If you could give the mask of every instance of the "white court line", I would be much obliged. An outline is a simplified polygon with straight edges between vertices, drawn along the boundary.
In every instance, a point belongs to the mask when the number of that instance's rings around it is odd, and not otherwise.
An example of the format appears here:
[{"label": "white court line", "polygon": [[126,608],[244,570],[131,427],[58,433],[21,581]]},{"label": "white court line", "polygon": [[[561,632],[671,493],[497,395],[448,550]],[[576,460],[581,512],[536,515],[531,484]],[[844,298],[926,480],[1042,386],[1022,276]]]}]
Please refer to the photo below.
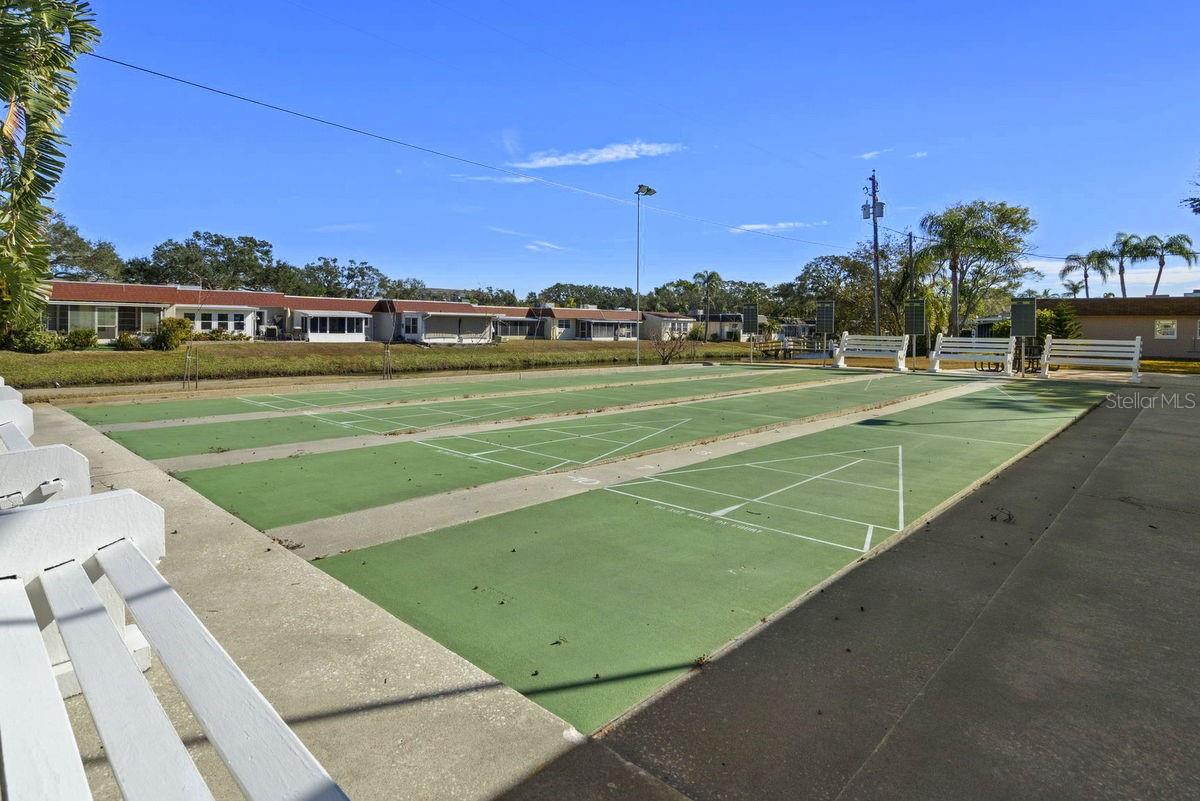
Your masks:
[{"label": "white court line", "polygon": [[[456,435],[456,439],[463,439],[512,451],[518,451],[550,460],[561,460],[560,464],[570,463],[577,464],[584,464],[576,460],[569,459],[559,456],[553,456],[531,450],[532,447],[537,447],[548,444],[576,439],[577,438],[565,438],[561,440],[554,440],[534,443],[530,446],[505,445],[465,435]],[[532,471],[536,473],[545,471]],[[554,468],[544,468],[549,470]]]},{"label": "white court line", "polygon": [[377,434],[384,433],[352,422],[345,422],[327,419],[322,417],[320,413],[308,412],[304,415],[325,423],[343,428],[351,428],[373,434]]},{"label": "white court line", "polygon": [[[865,483],[833,478],[826,478],[823,480],[869,489],[891,492],[898,492],[897,488],[887,487]],[[769,471],[792,475],[803,476],[813,476],[814,474],[786,470],[759,464],[751,464],[746,466]]]},{"label": "white court line", "polygon": [[487,458],[457,451],[437,445],[432,442],[423,440],[414,440],[419,444],[428,446],[449,454],[478,459],[483,461],[501,465],[531,473],[538,473],[539,471],[529,468],[512,464],[495,459]]},{"label": "white court line", "polygon": [[775,420],[792,421],[796,418],[765,413],[751,412],[742,410],[722,408],[714,405],[713,401],[697,401],[693,402],[676,404],[677,406],[684,407],[702,406],[715,409],[720,412],[770,418]]},{"label": "white court line", "polygon": [[583,464],[589,464],[637,444],[649,438],[663,434],[676,427],[690,421],[690,419],[685,419],[660,430],[652,432],[627,444],[624,444],[605,453],[588,460]]},{"label": "white court line", "polygon": [[761,503],[767,498],[825,477],[835,472],[860,464],[863,460],[859,459],[814,476],[810,476],[798,481],[755,498],[713,513],[714,516],[722,516],[750,503]]},{"label": "white court line", "polygon": [[299,404],[315,408],[320,408],[320,405],[301,400],[299,398],[276,394],[271,394],[266,397],[271,397],[283,402]]},{"label": "white court line", "polygon": [[862,550],[865,554],[870,548],[871,543],[873,536],[874,530],[874,526],[868,526],[868,527]]},{"label": "white court line", "polygon": [[264,407],[274,410],[281,411],[285,411],[296,407],[281,407],[275,404],[262,401],[253,400],[247,397],[237,397],[236,399],[243,402],[257,406]]},{"label": "white court line", "polygon": [[898,469],[898,481],[899,489],[898,502],[899,506],[898,511],[898,528],[903,529],[905,525],[904,494],[903,463],[903,455],[902,446],[897,445],[898,457],[897,463]]},{"label": "white court line", "polygon": [[[896,531],[890,527],[818,512],[768,501],[756,501],[761,504],[799,513],[822,517],[862,526],[876,525],[876,527]],[[727,497],[745,502],[756,502],[755,499],[730,493],[698,487],[677,482],[668,481],[657,476],[649,476],[648,481],[653,482],[663,483],[682,488]],[[616,486],[626,486],[624,483]]]},{"label": "white court line", "polygon": [[964,437],[955,435],[941,434],[908,430],[902,427],[886,427],[862,426],[863,429],[885,430],[889,433],[904,433],[919,436],[949,439],[968,442],[994,444],[1022,448],[1030,447],[1029,443],[1019,443],[986,439],[973,437]]},{"label": "white court line", "polygon": [[[660,475],[680,475],[690,473],[729,469],[751,466],[759,466],[784,462],[819,458],[827,456],[846,456],[881,450],[888,450],[898,446],[879,446],[840,452],[832,452],[754,461],[752,462],[683,469],[664,472]],[[862,461],[866,461],[893,466],[896,463],[864,457],[860,457]]]},{"label": "white court line", "polygon": [[[788,536],[855,552],[859,552],[858,548],[813,537],[753,523],[743,523],[743,521],[736,521],[747,526]],[[711,514],[679,505],[630,493],[611,487],[605,487],[605,491],[677,509],[711,518]]]}]

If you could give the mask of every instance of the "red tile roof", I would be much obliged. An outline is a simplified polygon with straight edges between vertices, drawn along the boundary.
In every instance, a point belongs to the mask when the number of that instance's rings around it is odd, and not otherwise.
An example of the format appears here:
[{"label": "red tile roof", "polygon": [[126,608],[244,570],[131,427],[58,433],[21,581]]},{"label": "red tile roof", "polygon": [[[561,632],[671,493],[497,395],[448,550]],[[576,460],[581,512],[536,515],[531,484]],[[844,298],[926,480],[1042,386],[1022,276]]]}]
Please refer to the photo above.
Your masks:
[{"label": "red tile roof", "polygon": [[281,305],[294,310],[315,311],[350,311],[364,313],[370,313],[374,311],[387,311],[379,307],[386,305],[387,301],[375,299],[339,298],[285,295],[282,299]]},{"label": "red tile roof", "polygon": [[285,297],[282,293],[249,291],[244,290],[178,289],[174,303],[178,305],[193,306],[218,306],[283,307]]},{"label": "red tile roof", "polygon": [[52,281],[51,299],[55,301],[72,302],[132,303],[172,305],[179,290],[173,286],[166,286],[101,282],[84,282]]},{"label": "red tile roof", "polygon": [[418,312],[448,314],[477,315],[491,315],[496,313],[485,308],[465,302],[429,301],[400,299],[386,301],[391,306],[391,310],[398,313],[403,312],[417,313]]},{"label": "red tile roof", "polygon": [[536,307],[531,310],[531,316],[544,316],[559,319],[571,319],[596,321],[635,322],[639,320],[639,313],[635,311],[624,311],[600,309],[589,309],[558,307]]},{"label": "red tile roof", "polygon": [[489,313],[509,318],[532,317],[530,306],[502,306],[481,305],[476,308]]},{"label": "red tile roof", "polygon": [[672,312],[649,310],[643,313],[667,319],[680,319],[695,320],[691,316],[684,314]]}]

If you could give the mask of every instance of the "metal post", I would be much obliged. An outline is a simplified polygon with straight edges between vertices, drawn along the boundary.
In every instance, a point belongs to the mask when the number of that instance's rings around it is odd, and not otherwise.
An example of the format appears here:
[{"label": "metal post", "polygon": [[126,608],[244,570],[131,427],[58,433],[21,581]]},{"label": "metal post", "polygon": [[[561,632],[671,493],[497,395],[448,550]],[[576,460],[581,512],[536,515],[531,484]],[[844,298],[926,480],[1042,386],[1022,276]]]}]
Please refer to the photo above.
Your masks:
[{"label": "metal post", "polygon": [[[913,235],[910,230],[908,233],[908,248],[909,270],[911,279],[914,283],[914,287],[918,285],[916,281],[915,266],[913,246]],[[917,335],[914,334],[912,344],[912,357],[914,361],[914,366],[917,355],[917,342],[916,344]],[[925,320],[925,336],[928,337],[928,325],[927,314],[922,313]]]},{"label": "metal post", "polygon": [[880,319],[880,277],[877,204],[878,198],[878,186],[874,169],[870,177],[871,195],[871,216],[873,231],[873,256],[874,278],[873,304],[874,314],[874,333],[876,337],[881,336]]},{"label": "metal post", "polygon": [[641,202],[642,195],[639,191],[636,195],[637,212],[636,230],[635,281],[636,309],[638,317],[636,324],[635,357],[635,366],[640,366],[640,326],[641,322],[640,307],[640,258]]}]

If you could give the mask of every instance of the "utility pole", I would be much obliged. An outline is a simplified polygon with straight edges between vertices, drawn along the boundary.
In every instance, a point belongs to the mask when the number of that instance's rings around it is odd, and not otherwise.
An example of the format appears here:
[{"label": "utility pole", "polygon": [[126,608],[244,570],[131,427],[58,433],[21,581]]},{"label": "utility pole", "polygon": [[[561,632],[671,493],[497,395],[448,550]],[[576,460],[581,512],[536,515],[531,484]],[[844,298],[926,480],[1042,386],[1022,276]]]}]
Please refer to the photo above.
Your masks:
[{"label": "utility pole", "polygon": [[880,276],[878,226],[878,219],[882,214],[882,207],[878,200],[878,184],[874,169],[870,177],[870,192],[871,216],[873,232],[873,257],[874,279],[873,305],[874,313],[874,333],[876,337],[881,336],[880,321]]},{"label": "utility pole", "polygon": [[[916,276],[914,256],[914,248],[913,244],[914,240],[913,234],[910,230],[907,235],[909,272],[910,274],[910,279],[914,288],[919,288],[919,283]],[[915,363],[917,352],[916,334],[914,335],[912,345],[912,357]],[[926,330],[928,330],[928,325],[926,322]]]}]

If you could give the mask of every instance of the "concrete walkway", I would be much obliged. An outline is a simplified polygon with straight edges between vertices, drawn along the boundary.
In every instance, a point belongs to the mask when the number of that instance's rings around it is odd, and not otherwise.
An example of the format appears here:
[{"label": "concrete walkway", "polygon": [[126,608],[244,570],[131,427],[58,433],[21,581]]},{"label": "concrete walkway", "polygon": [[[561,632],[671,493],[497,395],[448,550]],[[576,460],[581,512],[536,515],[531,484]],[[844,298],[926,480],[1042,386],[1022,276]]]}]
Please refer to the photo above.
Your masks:
[{"label": "concrete walkway", "polygon": [[[506,793],[506,801],[620,799],[675,801],[806,799],[974,799],[1200,799],[1200,592],[1200,507],[1195,458],[1200,446],[1200,383],[1156,375],[1157,390],[1123,388],[1106,404],[889,550],[869,561],[736,648]],[[1163,408],[1162,398],[1173,398],[1189,408]]]},{"label": "concrete walkway", "polygon": [[[353,799],[483,800],[555,757],[579,737],[568,724],[342,585],[137,456],[53,406],[36,405],[37,444],[66,442],[91,460],[95,490],[132,487],[166,508],[167,550],[160,569],[231,656]],[[154,664],[147,675],[219,800],[242,798],[160,666]],[[120,798],[81,696],[68,703],[97,800]]]}]

